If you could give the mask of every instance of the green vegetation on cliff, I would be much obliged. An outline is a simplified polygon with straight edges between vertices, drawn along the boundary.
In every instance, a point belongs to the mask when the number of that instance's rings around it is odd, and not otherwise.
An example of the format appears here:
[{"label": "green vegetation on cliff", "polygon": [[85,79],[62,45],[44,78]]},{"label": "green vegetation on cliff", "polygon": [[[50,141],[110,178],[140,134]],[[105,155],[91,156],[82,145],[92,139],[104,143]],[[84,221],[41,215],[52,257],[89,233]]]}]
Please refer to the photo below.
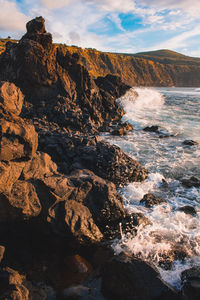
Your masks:
[{"label": "green vegetation on cliff", "polygon": [[[92,48],[83,49],[79,47],[62,45],[71,53],[78,53],[81,57],[81,62],[88,70],[91,75],[95,78],[99,76],[105,76],[108,74],[119,75],[125,83],[134,86],[177,86],[196,87],[200,86],[200,58],[189,57],[173,51],[167,50],[163,50],[131,54],[112,53],[102,52]],[[7,40],[2,39],[0,42],[0,52],[4,51]]]}]

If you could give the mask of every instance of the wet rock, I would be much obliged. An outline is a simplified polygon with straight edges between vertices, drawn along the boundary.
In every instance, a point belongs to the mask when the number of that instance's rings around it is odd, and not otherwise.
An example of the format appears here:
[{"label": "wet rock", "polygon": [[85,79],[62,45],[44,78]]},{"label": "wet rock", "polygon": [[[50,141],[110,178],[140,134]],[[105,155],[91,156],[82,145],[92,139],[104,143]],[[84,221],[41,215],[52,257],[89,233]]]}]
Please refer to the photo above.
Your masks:
[{"label": "wet rock", "polygon": [[141,299],[139,300],[154,299],[179,299],[175,291],[161,280],[158,272],[153,266],[143,261],[133,258],[127,257],[129,256],[123,254],[123,255],[114,258],[109,262],[105,266],[103,271],[102,282],[102,292],[106,299],[126,300]]},{"label": "wet rock", "polygon": [[129,123],[121,123],[123,124],[118,124],[115,129],[108,130],[110,131],[112,135],[120,136],[127,135],[129,131],[132,131],[133,130],[133,126]]},{"label": "wet rock", "polygon": [[187,187],[188,188],[195,187],[199,188],[197,187],[200,187],[200,179],[194,176],[193,176],[188,179],[183,179],[182,182],[183,186]]},{"label": "wet rock", "polygon": [[2,103],[6,110],[15,114],[15,115],[19,115],[21,111],[23,103],[24,97],[20,89],[16,87],[14,83],[6,82],[0,82],[0,103]]},{"label": "wet rock", "polygon": [[198,145],[199,143],[195,141],[191,140],[185,140],[183,143],[183,145],[192,146]]},{"label": "wet rock", "polygon": [[150,208],[154,206],[154,205],[158,205],[164,203],[165,203],[167,202],[163,199],[158,197],[153,194],[152,194],[148,193],[150,194],[145,194],[143,198],[140,202],[141,203],[145,205],[145,207]]},{"label": "wet rock", "polygon": [[154,125],[152,126],[148,126],[143,129],[144,131],[148,132],[152,132],[159,133],[160,127],[158,125]]},{"label": "wet rock", "polygon": [[194,216],[196,215],[196,211],[194,207],[187,205],[189,206],[184,206],[179,208],[179,211],[181,211],[185,213],[186,214],[188,214]]},{"label": "wet rock", "polygon": [[183,283],[182,289],[182,293],[185,300],[196,300],[200,298],[200,267],[197,266],[187,270],[183,271],[181,275],[182,285]]}]

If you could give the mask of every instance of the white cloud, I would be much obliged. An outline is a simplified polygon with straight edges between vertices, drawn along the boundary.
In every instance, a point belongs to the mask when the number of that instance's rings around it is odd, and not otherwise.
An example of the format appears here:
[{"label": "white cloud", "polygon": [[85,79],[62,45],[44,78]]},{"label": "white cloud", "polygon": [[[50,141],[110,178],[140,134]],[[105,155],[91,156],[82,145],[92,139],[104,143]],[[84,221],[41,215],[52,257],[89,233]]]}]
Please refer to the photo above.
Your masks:
[{"label": "white cloud", "polygon": [[46,8],[51,9],[57,9],[67,6],[69,4],[70,0],[41,0],[41,5],[44,5]]},{"label": "white cloud", "polygon": [[0,0],[0,30],[3,31],[12,31],[25,30],[25,24],[28,20],[27,16],[22,13],[18,8],[15,1],[13,2],[5,0]]},{"label": "white cloud", "polygon": [[200,1],[198,0],[194,0],[190,1],[186,0],[177,0],[179,1],[171,0],[140,0],[141,5],[145,5],[157,8],[158,9],[162,9],[183,10],[188,14],[190,14],[194,16],[198,16],[200,12]]},{"label": "white cloud", "polygon": [[98,5],[102,10],[109,11],[113,11],[124,12],[124,13],[132,11],[135,9],[135,2],[132,0],[83,0],[85,3],[94,5]]}]

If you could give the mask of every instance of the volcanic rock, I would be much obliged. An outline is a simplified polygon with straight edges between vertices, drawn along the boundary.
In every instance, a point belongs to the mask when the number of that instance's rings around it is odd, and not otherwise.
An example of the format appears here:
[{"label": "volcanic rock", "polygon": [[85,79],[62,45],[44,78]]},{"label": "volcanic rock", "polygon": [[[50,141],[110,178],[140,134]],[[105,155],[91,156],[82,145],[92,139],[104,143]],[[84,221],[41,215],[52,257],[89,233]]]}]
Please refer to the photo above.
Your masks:
[{"label": "volcanic rock", "polygon": [[159,131],[160,127],[158,125],[154,125],[152,126],[148,126],[143,129],[144,131],[151,132],[159,133]]},{"label": "volcanic rock", "polygon": [[68,136],[65,133],[64,135],[58,132],[51,132],[51,137],[44,131],[40,131],[40,142],[39,149],[51,155],[53,160],[60,166],[60,171],[67,173],[78,168],[89,169],[99,176],[116,184],[125,184],[131,181],[143,181],[147,176],[147,171],[138,163],[127,155],[118,147],[99,140],[95,137],[91,137],[78,135]]},{"label": "volcanic rock", "polygon": [[1,300],[6,299],[13,300],[20,299],[27,300],[32,299],[45,300],[46,298],[46,293],[41,288],[33,286],[30,282],[26,281],[25,277],[21,275],[16,271],[8,267],[1,269],[0,270],[0,290]]},{"label": "volcanic rock", "polygon": [[148,193],[150,194],[145,194],[143,198],[140,202],[141,203],[145,205],[145,207],[151,208],[152,207],[155,205],[159,205],[160,204],[165,203],[167,202],[163,199],[158,197],[153,194],[152,194]]},{"label": "volcanic rock", "polygon": [[196,211],[194,207],[188,205],[186,206],[181,207],[180,206],[179,211],[185,212],[183,213],[191,215],[195,216],[196,215]]},{"label": "volcanic rock", "polygon": [[195,300],[199,299],[200,295],[200,267],[197,266],[190,269],[183,271],[181,275],[182,284],[183,284],[182,288],[182,292],[185,300]]},{"label": "volcanic rock", "polygon": [[183,145],[194,146],[194,145],[198,145],[199,143],[195,141],[191,140],[185,140],[183,143]]},{"label": "volcanic rock", "polygon": [[37,149],[38,143],[38,136],[33,125],[26,121],[14,115],[10,114],[6,114],[0,111],[0,161],[26,161],[32,158],[35,153]]},{"label": "volcanic rock", "polygon": [[1,82],[0,85],[0,103],[2,103],[6,110],[15,114],[15,115],[19,115],[21,112],[22,107],[23,103],[24,97],[20,89],[15,86],[15,84],[7,82]]},{"label": "volcanic rock", "polygon": [[160,299],[179,299],[175,291],[161,280],[158,272],[154,267],[146,262],[140,260],[135,258],[131,258],[124,254],[114,258],[109,262],[105,266],[103,271],[102,282],[102,292],[106,299],[127,300],[134,300],[138,299],[140,300],[153,299],[151,300]]},{"label": "volcanic rock", "polygon": [[44,19],[40,17],[30,21],[27,25],[27,32],[18,43],[9,48],[0,57],[0,79],[15,82],[21,89],[25,96],[25,105],[22,113],[27,117],[32,119],[33,116],[46,117],[49,121],[53,121],[65,127],[69,127],[86,132],[97,132],[98,129],[104,130],[106,123],[112,121],[119,123],[124,112],[115,99],[123,95],[130,87],[124,84],[119,77],[109,75],[105,78],[99,78],[95,82],[89,74],[85,67],[80,64],[78,55],[69,53],[65,47],[53,45],[51,35],[46,32],[44,25]]},{"label": "volcanic rock", "polygon": [[193,176],[188,179],[183,179],[182,182],[183,186],[187,187],[188,188],[195,187],[199,188],[197,187],[200,187],[200,179],[194,176]]}]

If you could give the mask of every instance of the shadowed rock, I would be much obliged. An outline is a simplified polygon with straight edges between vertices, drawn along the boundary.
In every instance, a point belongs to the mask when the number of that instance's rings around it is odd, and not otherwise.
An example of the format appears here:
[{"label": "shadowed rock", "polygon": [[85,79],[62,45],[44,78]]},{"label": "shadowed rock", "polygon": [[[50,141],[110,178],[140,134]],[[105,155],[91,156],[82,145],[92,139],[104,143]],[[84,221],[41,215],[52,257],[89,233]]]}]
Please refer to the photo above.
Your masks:
[{"label": "shadowed rock", "polygon": [[149,299],[156,300],[163,299],[177,300],[178,296],[174,290],[170,287],[165,284],[160,278],[158,271],[150,264],[135,258],[131,258],[123,254],[118,257],[114,258],[108,263],[104,266],[102,281],[102,292],[105,297],[109,300],[113,299],[120,300],[144,300]]}]

